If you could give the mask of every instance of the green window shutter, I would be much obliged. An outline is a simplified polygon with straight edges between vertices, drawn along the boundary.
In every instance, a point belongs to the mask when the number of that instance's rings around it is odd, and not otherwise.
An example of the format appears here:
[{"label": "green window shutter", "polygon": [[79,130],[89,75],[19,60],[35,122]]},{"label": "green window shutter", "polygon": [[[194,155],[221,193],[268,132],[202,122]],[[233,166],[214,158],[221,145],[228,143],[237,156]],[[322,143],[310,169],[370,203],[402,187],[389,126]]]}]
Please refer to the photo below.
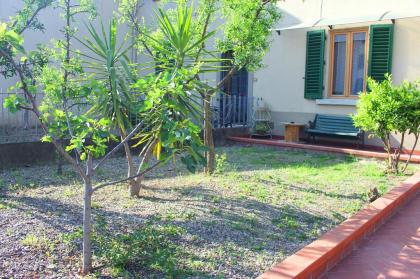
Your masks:
[{"label": "green window shutter", "polygon": [[307,34],[306,66],[305,75],[305,88],[304,97],[307,99],[321,99],[323,95],[323,86],[324,64],[325,35],[325,30],[308,31]]},{"label": "green window shutter", "polygon": [[379,82],[384,81],[386,73],[391,73],[392,67],[393,40],[394,24],[388,24],[384,25],[372,25],[370,28],[370,38],[369,53],[368,76]]}]

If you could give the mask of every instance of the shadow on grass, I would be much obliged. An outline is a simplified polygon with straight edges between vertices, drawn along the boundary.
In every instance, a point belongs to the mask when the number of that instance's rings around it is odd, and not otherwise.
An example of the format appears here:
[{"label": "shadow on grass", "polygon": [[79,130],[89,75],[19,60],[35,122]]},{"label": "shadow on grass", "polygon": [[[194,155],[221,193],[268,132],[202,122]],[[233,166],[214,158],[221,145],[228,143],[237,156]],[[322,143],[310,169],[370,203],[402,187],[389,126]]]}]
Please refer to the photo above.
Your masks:
[{"label": "shadow on grass", "polygon": [[303,188],[292,185],[289,185],[285,187],[291,190],[296,191],[310,193],[317,194],[321,196],[326,196],[332,198],[348,199],[355,200],[363,200],[365,199],[365,195],[358,193],[353,193],[349,195],[342,194],[338,193],[333,193],[316,189],[312,187]]},{"label": "shadow on grass", "polygon": [[[191,187],[186,194],[179,200],[156,198],[152,202],[163,203],[176,203],[182,201],[179,205],[179,211],[174,213],[172,217],[164,214],[132,214],[113,211],[101,207],[94,209],[94,220],[97,225],[96,233],[103,241],[96,242],[95,250],[104,256],[104,260],[121,269],[122,274],[129,271],[129,276],[144,276],[144,274],[159,276],[168,275],[180,278],[195,276],[201,278],[214,278],[218,275],[228,275],[229,273],[245,277],[254,277],[270,266],[253,266],[245,263],[253,262],[253,256],[259,254],[271,258],[273,262],[295,251],[319,236],[321,232],[334,225],[335,221],[300,209],[288,206],[275,206],[252,199],[219,197],[216,192],[198,187]],[[15,209],[31,213],[32,217],[62,233],[70,233],[81,226],[82,218],[82,206],[71,204],[48,198],[19,197],[7,198],[15,203]],[[81,249],[81,239],[77,237],[75,248],[79,253]],[[114,258],[119,253],[124,260],[118,259],[116,265]],[[143,200],[139,199],[137,203],[141,204]],[[183,214],[188,211],[195,214]]]},{"label": "shadow on grass", "polygon": [[[96,243],[95,250],[103,254],[106,262],[137,278],[149,273],[161,278],[163,274],[171,273],[174,277],[184,278],[190,276],[204,278],[218,275],[246,277],[254,277],[270,266],[249,265],[258,256],[263,257],[272,263],[296,251],[342,220],[343,216],[338,213],[330,218],[295,207],[287,205],[275,205],[248,197],[223,197],[219,192],[203,187],[192,186],[188,187],[156,188],[146,187],[152,194],[136,201],[133,209],[127,213],[108,210],[106,204],[94,208],[94,218],[99,239],[104,239]],[[226,153],[227,160],[222,171],[234,173],[256,170],[266,170],[308,167],[318,170],[341,164],[351,164],[358,160],[350,157],[301,151],[290,151],[277,148],[255,147],[231,147],[218,149],[219,154]],[[63,234],[70,234],[82,225],[82,200],[79,205],[48,198],[18,196],[5,198],[14,202],[16,210],[27,211],[36,219]],[[67,170],[62,178],[52,175],[54,168],[48,170],[37,178],[23,175],[30,187],[41,187],[79,185],[77,174]],[[121,169],[126,167],[123,159],[115,159],[106,166],[105,170],[98,173],[99,179],[105,180],[121,178]],[[360,195],[355,194],[349,195],[334,193],[312,188],[306,189],[288,184],[284,186],[286,190],[310,192],[322,196],[346,199],[361,199]],[[170,178],[186,172],[181,169],[175,169],[170,165],[150,175],[149,178]],[[143,211],[142,201],[162,206],[169,205],[175,209],[171,213],[159,211],[159,215]],[[165,192],[175,190],[181,194],[173,198],[166,198]],[[80,254],[81,246],[81,239],[75,237],[75,248]],[[146,248],[148,241],[143,239],[143,235],[149,235],[154,246]],[[113,256],[119,252],[125,260],[115,263]],[[23,182],[9,173],[7,177],[24,186]],[[171,234],[171,228],[180,233]],[[146,250],[150,251],[145,255],[140,253]],[[156,235],[159,241],[153,242]],[[167,260],[157,261],[160,257]],[[163,249],[165,254],[159,254]]]},{"label": "shadow on grass", "polygon": [[[217,149],[218,154],[226,154],[228,167],[226,171],[238,173],[246,171],[269,170],[284,168],[290,168],[307,167],[321,170],[339,164],[356,162],[357,159],[349,156],[345,156],[338,154],[325,154],[308,151],[303,151],[287,150],[276,147],[269,147],[259,146],[255,147],[234,146],[230,147],[222,147]],[[59,186],[82,185],[78,175],[69,165],[65,165],[64,170],[62,175],[55,174],[55,165],[41,165],[28,168],[16,168],[0,171],[0,192],[11,191],[15,192],[30,188],[40,188],[54,186]],[[116,157],[109,161],[105,164],[103,169],[99,169],[96,174],[95,179],[101,182],[124,178],[126,165],[124,158]],[[188,172],[180,164],[174,165],[170,162],[169,164],[154,171],[146,176],[147,179],[152,179],[169,178],[182,175],[188,175]],[[36,173],[33,173],[34,168]]]}]

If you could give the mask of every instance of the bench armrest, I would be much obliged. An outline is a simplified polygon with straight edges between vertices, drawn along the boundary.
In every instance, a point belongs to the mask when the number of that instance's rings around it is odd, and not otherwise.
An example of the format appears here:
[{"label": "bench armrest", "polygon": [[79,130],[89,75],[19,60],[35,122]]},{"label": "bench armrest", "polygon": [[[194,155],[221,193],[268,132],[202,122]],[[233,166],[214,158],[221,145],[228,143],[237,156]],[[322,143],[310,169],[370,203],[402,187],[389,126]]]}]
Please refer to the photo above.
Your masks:
[{"label": "bench armrest", "polygon": [[311,121],[308,121],[308,128],[313,129],[315,126],[315,122]]}]

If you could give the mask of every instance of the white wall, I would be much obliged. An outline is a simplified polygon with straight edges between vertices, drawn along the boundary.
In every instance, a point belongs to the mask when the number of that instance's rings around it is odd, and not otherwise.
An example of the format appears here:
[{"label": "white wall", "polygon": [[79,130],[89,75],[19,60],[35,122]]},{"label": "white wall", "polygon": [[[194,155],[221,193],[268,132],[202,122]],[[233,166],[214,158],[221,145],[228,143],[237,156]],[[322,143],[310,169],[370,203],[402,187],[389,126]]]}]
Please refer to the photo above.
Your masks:
[{"label": "white wall", "polygon": [[412,11],[420,9],[420,1],[416,0],[287,0],[283,1],[279,1],[278,5],[284,15],[278,27],[284,27],[306,22],[312,22],[321,18],[330,18],[328,19],[363,17],[374,15],[380,15],[388,11]]},{"label": "white wall", "polygon": [[[51,39],[63,39],[63,35],[60,31],[65,24],[64,20],[60,15],[61,11],[57,9],[48,8],[40,12],[39,19],[45,26],[45,32],[33,31],[29,30],[24,32],[24,44],[26,51],[34,50],[37,44],[45,44],[51,46]],[[8,96],[5,94],[0,94],[0,128],[5,127],[21,129],[27,125],[34,126],[37,122],[32,114],[27,115],[29,120],[25,120],[25,112],[20,112],[12,114],[3,108],[4,99]],[[93,25],[99,27],[101,17],[106,26],[108,25],[116,6],[113,0],[96,0],[96,4],[98,17],[93,23]],[[0,21],[8,21],[10,16],[14,16],[21,7],[23,1],[11,0],[0,0]],[[76,35],[79,39],[89,35],[83,23],[90,23],[86,15],[78,15],[76,19],[80,30]],[[8,92],[9,87],[16,84],[18,78],[13,78],[5,79],[0,75],[0,93]],[[122,42],[123,38],[127,35],[128,30],[126,26],[120,26],[118,42]],[[76,49],[84,50],[83,46],[75,40],[73,40]]]},{"label": "white wall", "polygon": [[[25,31],[24,36],[25,41],[24,45],[26,50],[29,51],[35,48],[37,44],[44,44],[51,45],[50,43],[51,39],[62,39],[63,35],[60,31],[63,27],[65,23],[63,18],[58,14],[63,12],[52,8],[48,8],[40,12],[39,17],[40,22],[44,24],[46,29],[44,33],[37,31]],[[98,14],[98,18],[92,23],[96,26],[99,26],[100,18],[102,18],[105,25],[108,25],[116,6],[113,0],[96,0],[96,5]],[[8,21],[9,17],[15,15],[22,5],[22,1],[12,0],[0,0],[0,22],[4,21]],[[79,27],[78,38],[82,38],[89,35],[84,26],[84,23],[89,23],[90,20],[84,15],[78,15],[77,20]],[[0,90],[6,91],[8,87],[15,84],[16,79],[3,80],[5,79],[0,76]],[[127,34],[128,30],[125,26],[120,26],[119,35],[119,41],[122,41],[123,37]],[[73,41],[75,45],[78,49],[83,49],[83,46],[74,40]]]},{"label": "white wall", "polygon": [[[261,97],[270,105],[276,122],[285,121],[309,121],[316,113],[335,114],[341,115],[355,113],[355,106],[333,105],[319,105],[313,100],[304,99],[304,87],[306,44],[306,33],[311,29],[304,29],[282,30],[280,36],[274,31],[272,36],[273,42],[272,46],[264,61],[266,67],[255,73],[253,88],[254,96]],[[410,80],[420,79],[420,17],[400,19],[395,20],[393,59],[392,75],[395,83],[399,83],[405,79]],[[371,14],[394,9],[420,9],[420,1],[405,0],[393,1],[370,0],[365,1],[324,0],[322,14],[324,18],[338,18],[363,17]],[[283,18],[278,27],[282,27],[314,21],[321,13],[321,0],[307,1],[285,1],[279,5],[283,10]],[[325,55],[326,64],[324,68],[324,98],[327,98],[329,75],[329,37],[328,28],[325,28],[327,36]],[[357,27],[365,27],[379,22],[368,22],[355,24],[333,26],[334,29]],[[283,133],[282,126],[276,123],[276,130],[279,135]],[[371,140],[370,143],[377,144],[377,140]],[[383,23],[391,23],[391,21],[384,21]],[[399,137],[394,137],[396,143]],[[407,147],[412,142],[410,138]]]}]

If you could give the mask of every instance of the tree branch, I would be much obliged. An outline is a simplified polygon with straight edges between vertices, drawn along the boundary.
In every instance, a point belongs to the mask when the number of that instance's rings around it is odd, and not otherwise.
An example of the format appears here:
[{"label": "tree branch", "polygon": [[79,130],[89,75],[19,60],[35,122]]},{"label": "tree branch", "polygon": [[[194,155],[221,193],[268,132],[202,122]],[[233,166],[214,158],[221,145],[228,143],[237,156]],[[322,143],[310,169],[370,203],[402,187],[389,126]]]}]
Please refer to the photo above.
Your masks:
[{"label": "tree branch", "polygon": [[218,83],[216,87],[220,90],[225,84],[233,75],[234,74],[236,73],[237,69],[237,67],[235,66],[233,66],[224,78]]},{"label": "tree branch", "polygon": [[[19,30],[18,34],[20,35],[21,34],[28,28],[31,26],[34,20],[40,11],[47,7],[49,4],[49,2],[45,2],[45,3],[37,8],[34,12],[31,17],[26,23],[22,30]],[[17,23],[17,21],[16,20],[15,23],[13,25],[14,27]],[[32,3],[30,4],[32,4],[36,1],[32,1]]]},{"label": "tree branch", "polygon": [[[224,86],[226,82],[230,79],[232,75],[236,73],[238,71],[238,67],[233,65],[233,66],[224,78],[217,84],[217,88],[220,89]],[[254,22],[258,22],[257,21],[265,7],[267,5],[273,1],[271,0],[262,0],[261,4],[257,10],[256,11],[254,19]],[[242,66],[246,68],[246,64]],[[250,28],[251,30],[253,29],[251,28]]]},{"label": "tree branch", "polygon": [[411,159],[417,145],[420,135],[420,134],[416,134],[415,137],[415,141],[409,155],[404,167],[403,166],[402,172],[404,173],[406,171]]},{"label": "tree branch", "polygon": [[[32,95],[28,89],[28,86],[24,75],[21,68],[19,67],[10,55],[7,54],[4,50],[0,48],[0,55],[7,59],[11,63],[13,67],[16,71],[22,84],[22,88],[25,94],[28,98],[32,105],[32,111],[36,116],[39,122],[41,127],[45,134],[49,133],[47,125],[43,122],[40,111],[39,112],[38,106],[33,95]],[[66,152],[61,144],[57,142],[57,140],[52,137],[51,141],[57,150],[69,163],[75,167],[75,168],[84,179],[86,176],[83,170],[74,158],[73,158]]]},{"label": "tree branch", "polygon": [[156,139],[152,139],[152,140],[148,142],[148,143],[144,148],[141,153],[141,154],[143,157],[141,162],[138,168],[137,173],[138,174],[140,173],[143,166],[148,161],[152,151],[157,141]]},{"label": "tree branch", "polygon": [[[143,34],[143,32],[142,32],[138,22],[138,18],[134,15],[132,14],[134,13],[129,13],[129,17],[134,27],[137,34],[138,35]],[[152,50],[149,47],[144,39],[141,39],[140,41],[143,46],[150,56],[154,57]]]},{"label": "tree branch", "polygon": [[143,125],[143,121],[142,121],[131,131],[129,135],[128,134],[124,140],[123,140],[102,158],[96,165],[93,169],[94,170],[95,170],[108,158],[117,151],[127,142],[132,138],[141,127]]},{"label": "tree branch", "polygon": [[121,183],[129,181],[141,176],[151,171],[159,165],[160,165],[161,161],[159,161],[155,163],[155,164],[141,172],[133,176],[129,177],[119,180],[105,183],[101,184],[98,185],[93,188],[92,193],[105,187],[110,186]]}]

